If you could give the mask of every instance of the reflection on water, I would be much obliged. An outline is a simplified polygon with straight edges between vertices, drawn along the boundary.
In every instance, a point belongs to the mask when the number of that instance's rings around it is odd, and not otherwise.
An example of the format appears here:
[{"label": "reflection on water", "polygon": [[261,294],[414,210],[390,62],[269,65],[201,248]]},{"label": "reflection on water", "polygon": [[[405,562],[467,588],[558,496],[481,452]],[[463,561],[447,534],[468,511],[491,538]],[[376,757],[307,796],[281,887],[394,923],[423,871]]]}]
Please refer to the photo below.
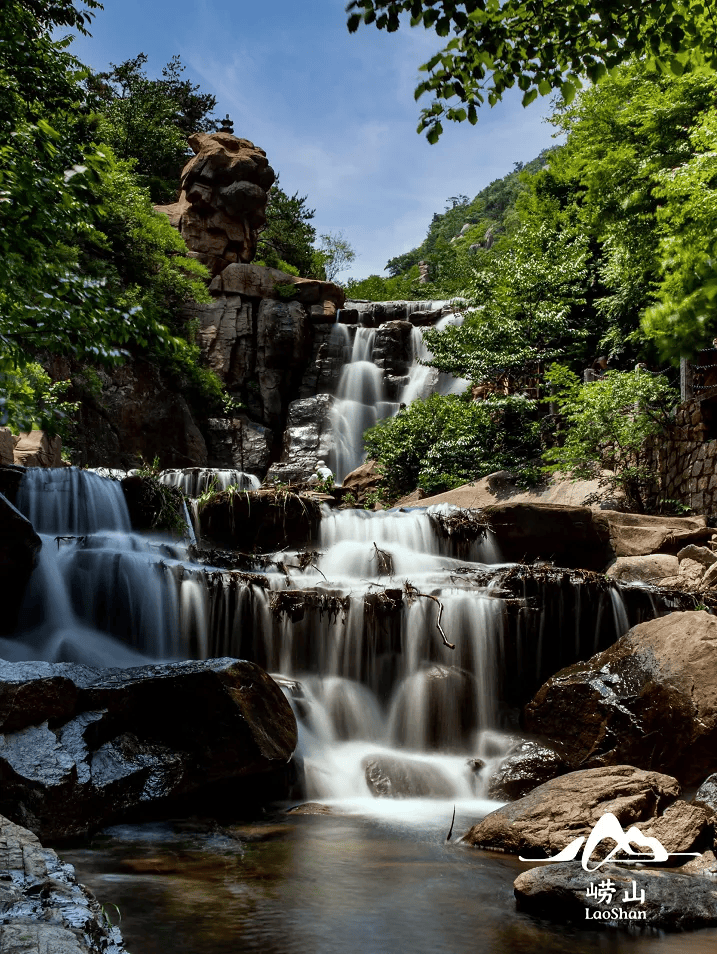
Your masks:
[{"label": "reflection on water", "polygon": [[[516,912],[512,887],[515,876],[526,867],[510,856],[498,856],[443,843],[450,819],[438,818],[419,827],[398,821],[336,816],[291,816],[210,835],[175,832],[161,826],[114,829],[112,838],[99,838],[91,848],[60,852],[105,906],[118,905],[127,949],[136,954],[233,954],[238,951],[271,954],[476,954],[590,954],[710,954],[717,949],[717,930],[705,930],[690,934],[629,936],[606,925],[595,931],[556,925]],[[457,818],[456,832],[464,831],[473,819]]]}]

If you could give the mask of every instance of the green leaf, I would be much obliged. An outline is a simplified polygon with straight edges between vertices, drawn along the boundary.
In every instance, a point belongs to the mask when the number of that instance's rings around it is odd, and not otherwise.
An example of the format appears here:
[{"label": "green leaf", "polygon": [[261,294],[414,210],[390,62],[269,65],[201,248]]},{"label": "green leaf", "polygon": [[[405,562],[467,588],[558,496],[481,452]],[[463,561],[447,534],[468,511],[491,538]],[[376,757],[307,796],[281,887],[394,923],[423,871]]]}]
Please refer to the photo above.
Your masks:
[{"label": "green leaf", "polygon": [[537,98],[538,94],[538,90],[532,89],[525,93],[522,99],[522,103],[523,107],[527,107],[529,105]]}]

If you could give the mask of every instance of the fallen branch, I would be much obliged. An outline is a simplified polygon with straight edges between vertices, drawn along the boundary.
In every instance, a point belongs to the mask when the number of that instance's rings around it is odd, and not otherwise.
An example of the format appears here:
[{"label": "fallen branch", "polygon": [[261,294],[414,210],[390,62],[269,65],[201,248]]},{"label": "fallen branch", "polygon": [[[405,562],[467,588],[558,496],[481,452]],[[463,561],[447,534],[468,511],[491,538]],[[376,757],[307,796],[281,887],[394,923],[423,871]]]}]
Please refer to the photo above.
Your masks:
[{"label": "fallen branch", "polygon": [[407,595],[412,598],[421,597],[434,601],[439,606],[439,610],[436,625],[445,646],[455,651],[455,644],[449,642],[441,625],[441,620],[444,606],[441,601],[436,597],[432,595],[419,592],[413,585],[406,581],[404,587]]},{"label": "fallen branch", "polygon": [[386,575],[390,577],[393,575],[393,562],[391,554],[389,552],[379,549],[375,542],[373,543],[376,554],[378,567],[378,576]]}]

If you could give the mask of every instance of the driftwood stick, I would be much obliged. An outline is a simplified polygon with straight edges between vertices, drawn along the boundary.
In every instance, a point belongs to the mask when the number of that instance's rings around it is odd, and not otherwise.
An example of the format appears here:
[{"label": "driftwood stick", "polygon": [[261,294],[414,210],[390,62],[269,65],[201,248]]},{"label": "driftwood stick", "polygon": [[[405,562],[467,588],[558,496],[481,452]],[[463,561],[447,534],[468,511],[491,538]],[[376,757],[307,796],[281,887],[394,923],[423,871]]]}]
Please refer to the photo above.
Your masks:
[{"label": "driftwood stick", "polygon": [[439,610],[436,625],[439,632],[442,638],[443,644],[448,648],[455,651],[455,644],[449,642],[441,624],[441,620],[444,607],[441,601],[436,597],[430,594],[421,593],[410,583],[406,582],[405,587],[406,591],[409,596],[420,597],[434,601],[439,606]]}]

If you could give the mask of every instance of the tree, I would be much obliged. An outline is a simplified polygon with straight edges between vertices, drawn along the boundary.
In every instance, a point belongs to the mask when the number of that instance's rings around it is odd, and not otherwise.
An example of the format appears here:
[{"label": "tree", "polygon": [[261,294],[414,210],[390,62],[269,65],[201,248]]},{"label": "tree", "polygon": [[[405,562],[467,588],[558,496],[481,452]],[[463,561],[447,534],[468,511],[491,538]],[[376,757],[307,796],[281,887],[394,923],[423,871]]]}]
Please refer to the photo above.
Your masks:
[{"label": "tree", "polygon": [[649,372],[637,369],[631,372],[608,371],[599,381],[582,384],[577,376],[562,366],[554,365],[545,376],[556,392],[551,399],[557,402],[564,424],[562,445],[546,451],[544,455],[550,470],[585,479],[594,478],[596,469],[607,468],[611,473],[602,479],[603,485],[612,492],[622,491],[631,510],[642,514],[658,498],[661,490],[660,479],[654,465],[651,441],[661,433],[669,422],[669,411],[679,401],[679,396],[662,375],[653,376]]},{"label": "tree", "polygon": [[320,244],[315,253],[314,266],[316,272],[322,271],[326,281],[333,281],[344,268],[355,260],[357,254],[341,231],[335,234],[327,233],[320,235]]},{"label": "tree", "polygon": [[257,248],[257,264],[263,264],[269,267],[284,268],[288,265],[303,277],[312,277],[315,268],[314,249],[316,231],[311,222],[316,212],[306,206],[307,196],[300,197],[298,192],[291,197],[280,188],[278,175],[269,192],[266,214],[266,225],[260,235]]},{"label": "tree", "polygon": [[187,138],[191,133],[216,128],[211,115],[216,103],[215,96],[200,92],[200,87],[181,77],[185,68],[177,55],[162,69],[162,78],[149,79],[144,69],[148,56],[142,53],[117,65],[112,63],[110,71],[98,73],[88,79],[88,85],[95,98],[103,118],[100,129],[101,138],[111,146],[118,158],[134,160],[136,172],[149,187],[155,202],[172,201],[176,195],[181,170],[187,159]]},{"label": "tree", "polygon": [[418,131],[426,130],[429,141],[435,143],[443,132],[442,119],[477,123],[478,109],[486,100],[493,107],[514,84],[523,92],[523,106],[542,96],[558,91],[569,104],[586,76],[594,84],[634,55],[647,56],[656,68],[678,75],[699,67],[717,68],[717,12],[700,0],[553,0],[352,0],[347,6],[349,32],[355,32],[363,22],[394,33],[399,28],[402,14],[410,14],[410,25],[433,29],[439,37],[451,37],[447,45],[419,68],[430,75],[416,87],[416,99],[428,93],[435,97],[430,105],[422,110]]}]

